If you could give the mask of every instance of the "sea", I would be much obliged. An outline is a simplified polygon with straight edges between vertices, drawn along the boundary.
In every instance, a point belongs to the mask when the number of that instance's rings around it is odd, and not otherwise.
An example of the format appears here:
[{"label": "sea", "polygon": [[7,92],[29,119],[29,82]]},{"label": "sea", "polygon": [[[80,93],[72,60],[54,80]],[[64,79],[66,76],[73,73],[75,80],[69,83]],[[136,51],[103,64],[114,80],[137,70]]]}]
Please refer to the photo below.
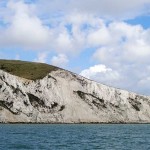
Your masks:
[{"label": "sea", "polygon": [[57,150],[150,150],[150,124],[0,124],[0,150]]}]

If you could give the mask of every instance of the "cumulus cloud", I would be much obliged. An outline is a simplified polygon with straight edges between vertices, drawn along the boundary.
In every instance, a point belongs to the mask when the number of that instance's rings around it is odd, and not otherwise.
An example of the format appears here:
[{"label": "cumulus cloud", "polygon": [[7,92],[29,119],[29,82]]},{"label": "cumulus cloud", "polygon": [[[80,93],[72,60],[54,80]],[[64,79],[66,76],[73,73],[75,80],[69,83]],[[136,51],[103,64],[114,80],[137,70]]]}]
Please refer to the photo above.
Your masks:
[{"label": "cumulus cloud", "polygon": [[[34,11],[35,7],[35,5],[25,3],[22,1],[11,1],[6,4],[5,10],[5,14],[3,17],[3,21],[4,27],[1,23],[0,26],[0,47],[14,47],[26,49],[39,50],[43,49],[50,50],[54,50],[59,53],[68,53],[66,52],[70,51],[73,53],[79,52],[84,46],[85,38],[82,32],[81,31],[81,27],[84,21],[80,15],[78,14],[74,14],[76,20],[69,21],[69,20],[72,16],[65,15],[63,16],[63,20],[62,22],[58,21],[56,16],[56,22],[48,22],[48,24],[45,24],[45,22],[37,16],[36,11]],[[73,26],[72,27],[71,31],[69,31],[68,26],[69,25]],[[78,24],[79,20],[82,23]]]},{"label": "cumulus cloud", "polygon": [[[110,61],[107,60],[111,60],[111,64],[119,62],[124,63],[145,63],[149,62],[150,53],[149,48],[150,50],[150,41],[149,37],[150,31],[149,29],[143,29],[140,25],[134,26],[128,24],[123,22],[113,22],[112,24],[111,22],[107,28],[107,32],[110,38],[111,37],[112,37],[110,41],[108,37],[108,41],[105,43],[100,44],[100,46],[97,50],[94,55],[94,59],[95,58],[106,64],[110,64]],[[98,37],[98,33],[97,31],[97,35]]]},{"label": "cumulus cloud", "polygon": [[[108,24],[102,19],[98,16],[94,16],[93,14],[87,13],[78,13],[75,11],[70,12],[72,13],[62,15],[61,19],[58,17],[48,17],[47,20],[49,19],[46,24],[44,19],[40,19],[37,15],[35,9],[39,3],[31,4],[24,3],[23,1],[11,1],[7,4],[5,9],[9,12],[7,16],[3,19],[8,25],[0,28],[0,46],[3,47],[13,47],[11,46],[27,49],[50,50],[54,50],[59,53],[67,53],[71,51],[71,54],[75,54],[87,48],[100,47],[104,45],[106,46],[101,48],[103,49],[110,47],[111,50],[115,43],[115,45],[119,44],[117,49],[120,49],[122,45],[121,46],[123,40],[129,40],[128,43],[123,46],[124,49],[128,49],[132,46],[132,52],[137,55],[141,55],[141,53],[138,53],[143,46],[147,51],[143,56],[147,55],[149,52],[149,44],[147,44],[149,41],[148,35],[149,31],[145,30],[139,26],[132,26],[127,24],[123,22],[112,22]],[[96,7],[97,2],[100,6],[100,1],[95,0],[90,6],[95,5],[91,7]],[[43,6],[49,6],[46,2],[52,3],[48,1],[42,1],[45,5]],[[58,0],[54,0],[53,3],[59,4]],[[143,3],[140,1],[141,6],[148,1],[143,1]],[[139,50],[134,47],[138,44]],[[74,3],[71,0],[67,3]],[[87,0],[86,4],[91,2]],[[106,1],[104,5],[107,5]],[[53,18],[54,22],[50,18]],[[137,41],[132,39],[137,39]],[[116,2],[113,3],[116,4]]]},{"label": "cumulus cloud", "polygon": [[113,83],[119,81],[121,77],[120,76],[118,72],[113,70],[112,69],[105,66],[106,65],[98,64],[100,65],[96,65],[82,71],[81,71],[80,75],[81,75],[87,78],[103,83],[110,85],[115,84]]},{"label": "cumulus cloud", "polygon": [[67,64],[69,61],[66,55],[62,54],[58,54],[57,56],[53,56],[51,60],[51,64],[59,67],[63,67],[64,68]]},{"label": "cumulus cloud", "polygon": [[48,40],[49,35],[47,27],[43,25],[40,19],[31,13],[32,12],[30,6],[25,4],[21,1],[17,2],[10,1],[7,5],[7,9],[10,10],[13,15],[9,18],[8,22],[8,26],[3,29],[0,31],[1,35],[3,35],[0,39],[0,44],[4,46],[20,46],[26,48],[41,48],[41,46],[44,47],[44,46]]}]

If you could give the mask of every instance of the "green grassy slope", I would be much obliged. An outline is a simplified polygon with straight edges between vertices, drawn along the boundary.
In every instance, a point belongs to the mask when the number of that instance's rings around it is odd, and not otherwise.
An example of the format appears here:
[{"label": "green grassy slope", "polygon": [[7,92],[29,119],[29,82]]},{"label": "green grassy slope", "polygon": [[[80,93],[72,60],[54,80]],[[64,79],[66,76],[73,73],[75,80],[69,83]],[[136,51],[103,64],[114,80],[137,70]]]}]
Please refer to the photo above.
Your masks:
[{"label": "green grassy slope", "polygon": [[42,79],[44,77],[49,73],[52,71],[56,71],[58,68],[47,64],[41,63],[30,62],[15,60],[0,60],[0,69],[5,71],[11,74],[21,77],[32,80]]}]

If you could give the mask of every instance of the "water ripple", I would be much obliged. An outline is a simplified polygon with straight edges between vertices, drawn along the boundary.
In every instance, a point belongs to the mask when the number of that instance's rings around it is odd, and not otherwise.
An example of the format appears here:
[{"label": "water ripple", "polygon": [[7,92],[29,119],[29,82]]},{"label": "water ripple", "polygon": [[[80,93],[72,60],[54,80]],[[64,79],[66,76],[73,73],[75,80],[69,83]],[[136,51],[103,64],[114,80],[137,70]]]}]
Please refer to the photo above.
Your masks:
[{"label": "water ripple", "polygon": [[64,124],[66,125],[60,124],[54,124],[50,125],[46,124],[33,125],[27,124],[28,125],[22,124],[6,124],[8,125],[0,124],[0,149],[12,149],[17,150],[15,149],[24,150],[28,149],[45,150],[61,150],[89,150],[93,149],[104,150],[148,150],[150,149],[150,124],[139,124],[135,125],[129,124],[124,125],[122,124],[112,124],[108,125],[108,124],[104,125],[98,124]]}]

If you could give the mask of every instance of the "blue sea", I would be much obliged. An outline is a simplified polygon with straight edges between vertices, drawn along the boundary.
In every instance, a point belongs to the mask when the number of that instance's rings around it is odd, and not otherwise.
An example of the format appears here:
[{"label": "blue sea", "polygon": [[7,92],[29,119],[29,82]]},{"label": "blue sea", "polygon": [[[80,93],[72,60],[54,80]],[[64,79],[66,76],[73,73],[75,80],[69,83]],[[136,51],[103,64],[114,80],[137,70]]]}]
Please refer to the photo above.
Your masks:
[{"label": "blue sea", "polygon": [[71,150],[126,150],[150,150],[150,124],[0,124],[0,150],[31,150]]}]

